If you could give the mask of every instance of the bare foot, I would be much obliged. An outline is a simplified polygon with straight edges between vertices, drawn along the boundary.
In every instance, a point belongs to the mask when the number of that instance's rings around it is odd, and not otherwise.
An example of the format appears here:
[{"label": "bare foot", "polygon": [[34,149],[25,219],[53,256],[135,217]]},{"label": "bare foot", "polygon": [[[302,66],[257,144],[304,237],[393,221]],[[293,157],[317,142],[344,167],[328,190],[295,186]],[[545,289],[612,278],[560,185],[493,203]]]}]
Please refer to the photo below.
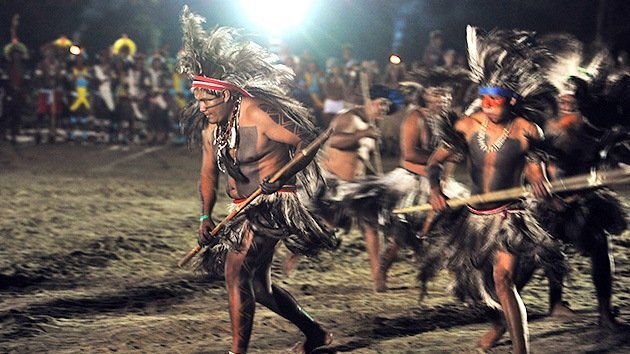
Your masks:
[{"label": "bare foot", "polygon": [[293,269],[294,269],[301,257],[301,256],[295,254],[291,254],[285,258],[283,266],[283,270],[286,276],[288,277]]},{"label": "bare foot", "polygon": [[378,271],[375,277],[374,284],[374,291],[378,293],[386,292],[388,288],[387,287],[386,282],[387,276],[384,272],[380,271]]},{"label": "bare foot", "polygon": [[482,336],[478,342],[478,346],[483,349],[486,350],[490,349],[502,336],[506,331],[506,327],[502,325],[492,325],[492,327]]},{"label": "bare foot", "polygon": [[298,354],[307,354],[312,352],[316,349],[331,344],[333,340],[333,334],[329,332],[324,332],[323,337],[316,339],[312,339],[307,338],[306,342],[297,342],[291,350],[291,353]]},{"label": "bare foot", "polygon": [[621,328],[622,327],[620,323],[616,321],[616,320],[613,314],[609,311],[602,311],[601,313],[600,311],[599,322],[599,326],[606,329],[611,330],[617,330]]},{"label": "bare foot", "polygon": [[548,314],[552,317],[571,317],[575,316],[575,312],[568,306],[568,303],[564,301],[560,301],[552,306]]}]

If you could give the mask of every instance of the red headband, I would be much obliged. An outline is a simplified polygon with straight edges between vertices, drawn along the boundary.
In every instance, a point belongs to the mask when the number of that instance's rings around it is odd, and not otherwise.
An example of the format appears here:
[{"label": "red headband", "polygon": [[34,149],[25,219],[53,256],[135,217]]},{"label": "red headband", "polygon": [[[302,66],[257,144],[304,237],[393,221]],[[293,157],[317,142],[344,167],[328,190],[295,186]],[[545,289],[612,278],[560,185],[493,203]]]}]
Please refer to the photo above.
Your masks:
[{"label": "red headband", "polygon": [[225,89],[237,91],[242,95],[246,97],[253,97],[250,93],[243,89],[231,83],[203,76],[194,76],[193,78],[192,87],[202,88],[217,91]]}]

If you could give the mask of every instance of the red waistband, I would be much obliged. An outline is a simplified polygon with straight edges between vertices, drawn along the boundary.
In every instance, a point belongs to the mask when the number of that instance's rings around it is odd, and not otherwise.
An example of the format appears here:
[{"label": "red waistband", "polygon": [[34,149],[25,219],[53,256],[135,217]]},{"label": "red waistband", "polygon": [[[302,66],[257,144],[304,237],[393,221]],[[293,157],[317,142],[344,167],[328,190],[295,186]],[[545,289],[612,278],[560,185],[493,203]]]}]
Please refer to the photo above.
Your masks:
[{"label": "red waistband", "polygon": [[[295,186],[285,186],[283,187],[276,192],[278,193],[294,193],[297,191],[297,187]],[[239,204],[244,202],[248,198],[240,198],[236,199],[233,199],[233,204]]]},{"label": "red waistband", "polygon": [[[514,208],[515,204],[513,203],[508,203],[492,209],[476,209],[469,205],[467,205],[468,210],[472,213],[478,215],[490,215],[503,214],[504,216],[509,213],[517,213],[523,210],[519,207]],[[510,207],[514,207],[511,210]]]}]

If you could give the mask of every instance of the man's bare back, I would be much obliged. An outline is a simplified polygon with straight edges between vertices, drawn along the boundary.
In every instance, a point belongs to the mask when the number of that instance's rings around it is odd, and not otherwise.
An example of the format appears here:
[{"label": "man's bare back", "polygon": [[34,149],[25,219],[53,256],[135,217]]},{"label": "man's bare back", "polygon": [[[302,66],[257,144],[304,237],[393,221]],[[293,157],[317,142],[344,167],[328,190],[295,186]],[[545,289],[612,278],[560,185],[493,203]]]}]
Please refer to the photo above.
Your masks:
[{"label": "man's bare back", "polygon": [[353,181],[366,175],[368,171],[370,153],[374,150],[375,146],[376,131],[370,127],[365,118],[362,118],[358,110],[351,110],[335,117],[330,125],[335,131],[324,148],[325,156],[323,161],[323,165],[326,170],[344,181]]}]

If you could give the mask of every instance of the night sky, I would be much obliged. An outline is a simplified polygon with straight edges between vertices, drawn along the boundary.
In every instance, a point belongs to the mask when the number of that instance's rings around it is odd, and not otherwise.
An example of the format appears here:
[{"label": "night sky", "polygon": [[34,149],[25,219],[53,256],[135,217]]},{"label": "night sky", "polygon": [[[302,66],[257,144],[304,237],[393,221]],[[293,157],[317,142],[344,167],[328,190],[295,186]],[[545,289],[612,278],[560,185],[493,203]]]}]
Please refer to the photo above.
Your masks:
[{"label": "night sky", "polygon": [[[394,50],[408,61],[418,59],[427,43],[428,33],[434,29],[441,29],[445,37],[445,47],[457,49],[461,54],[465,49],[465,25],[470,24],[486,29],[495,27],[527,29],[543,33],[562,31],[571,33],[586,42],[594,41],[597,31],[597,18],[600,2],[593,0],[427,0],[410,1],[392,0],[387,1],[367,0],[314,0],[309,14],[300,27],[282,37],[297,54],[308,48],[320,59],[340,55],[341,44],[353,44],[355,57],[383,60]],[[223,25],[243,27],[263,44],[267,42],[267,37],[246,15],[239,0],[128,0],[0,0],[0,41],[4,44],[9,41],[9,23],[12,15],[17,12],[22,16],[18,36],[37,55],[35,48],[64,34],[72,38],[79,38],[80,44],[92,53],[109,45],[122,33],[126,33],[137,42],[140,50],[146,52],[167,44],[172,55],[177,49],[181,40],[178,19],[183,4],[188,4],[192,10],[206,16],[208,26]],[[603,40],[614,49],[629,48],[630,25],[626,19],[630,17],[630,1],[620,0],[604,0],[601,32]]]}]

